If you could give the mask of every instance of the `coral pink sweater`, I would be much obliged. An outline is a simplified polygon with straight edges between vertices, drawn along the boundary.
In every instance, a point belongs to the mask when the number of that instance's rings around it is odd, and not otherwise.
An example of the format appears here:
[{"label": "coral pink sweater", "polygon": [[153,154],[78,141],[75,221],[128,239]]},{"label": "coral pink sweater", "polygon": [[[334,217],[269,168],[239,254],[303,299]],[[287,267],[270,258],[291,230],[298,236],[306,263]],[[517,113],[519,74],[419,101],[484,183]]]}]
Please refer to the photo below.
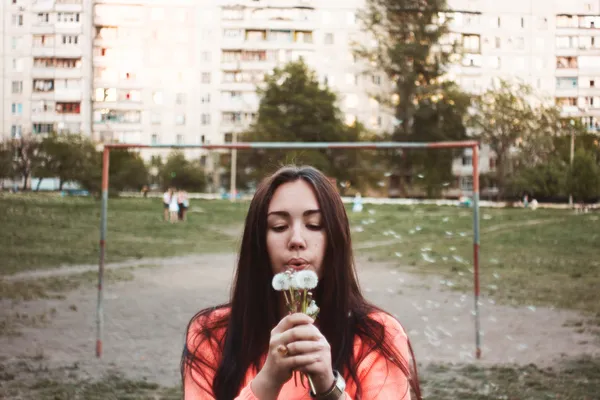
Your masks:
[{"label": "coral pink sweater", "polygon": [[[408,379],[402,371],[378,352],[370,352],[358,366],[357,375],[362,385],[362,400],[376,399],[381,400],[410,400]],[[186,368],[184,382],[184,400],[202,400],[215,399],[214,395],[205,391],[202,387],[210,387],[215,372],[207,368],[204,372],[206,379],[196,371]],[[407,336],[401,325],[392,317],[384,313],[377,313],[370,316],[385,325],[386,333],[404,359],[402,361],[407,367],[410,360],[410,354]],[[294,379],[290,379],[281,389],[278,399],[285,400],[311,400],[308,390],[299,383],[296,387]],[[253,368],[249,368],[241,390],[235,400],[259,400],[252,391],[251,383],[256,374]],[[200,332],[202,321],[198,320],[191,325],[188,334],[188,349],[195,349],[199,342],[196,335],[191,335],[190,332]],[[209,343],[205,341],[198,350],[208,362],[218,364],[217,356],[210,347]],[[352,400],[356,393],[356,384],[351,381],[346,383],[345,400]],[[362,349],[362,340],[357,337],[354,343],[354,351],[356,358]],[[228,310],[213,311],[213,316],[220,315]],[[195,381],[201,382],[199,386]]]}]

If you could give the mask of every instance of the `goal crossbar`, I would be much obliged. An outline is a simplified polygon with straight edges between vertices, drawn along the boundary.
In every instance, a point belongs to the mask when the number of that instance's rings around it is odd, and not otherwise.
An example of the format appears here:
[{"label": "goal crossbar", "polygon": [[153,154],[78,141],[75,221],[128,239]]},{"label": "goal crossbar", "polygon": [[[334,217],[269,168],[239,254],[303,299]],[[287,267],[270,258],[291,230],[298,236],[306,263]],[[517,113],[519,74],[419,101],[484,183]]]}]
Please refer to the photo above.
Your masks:
[{"label": "goal crossbar", "polygon": [[103,290],[106,247],[109,174],[110,151],[121,149],[163,149],[167,148],[180,149],[200,149],[211,150],[226,149],[233,150],[270,149],[409,149],[433,149],[472,148],[473,200],[473,232],[474,300],[475,332],[475,355],[478,360],[481,356],[481,340],[479,302],[480,291],[479,272],[480,231],[479,222],[479,141],[469,141],[429,142],[240,142],[220,144],[201,144],[195,145],[173,144],[159,144],[153,145],[118,143],[104,144],[102,159],[102,197],[99,250],[98,289],[96,328],[96,357],[101,358],[103,350],[102,342],[104,322],[103,299]]}]

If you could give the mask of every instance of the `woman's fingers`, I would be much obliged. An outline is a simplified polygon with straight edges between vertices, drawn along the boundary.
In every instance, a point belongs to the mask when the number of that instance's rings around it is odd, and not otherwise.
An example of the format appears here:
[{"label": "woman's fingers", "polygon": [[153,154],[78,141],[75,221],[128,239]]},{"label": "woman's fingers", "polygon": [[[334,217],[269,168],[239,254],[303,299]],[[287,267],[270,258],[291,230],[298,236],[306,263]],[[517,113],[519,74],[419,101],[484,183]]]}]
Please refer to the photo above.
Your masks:
[{"label": "woman's fingers", "polygon": [[288,356],[291,356],[319,352],[325,348],[325,344],[321,341],[295,341],[287,345],[288,352]]},{"label": "woman's fingers", "polygon": [[275,328],[271,332],[271,336],[276,336],[274,335],[280,334],[289,330],[299,325],[303,325],[310,324],[314,323],[314,320],[305,314],[301,313],[294,313],[283,318]]},{"label": "woman's fingers", "polygon": [[318,352],[312,352],[314,353],[303,354],[292,356],[287,357],[281,361],[281,365],[286,368],[290,370],[297,370],[305,368],[310,365],[320,362],[322,359],[322,355]]},{"label": "woman's fingers", "polygon": [[321,333],[314,325],[310,324],[296,326],[272,338],[277,340],[278,344],[287,344],[299,341],[319,341],[324,337]]}]

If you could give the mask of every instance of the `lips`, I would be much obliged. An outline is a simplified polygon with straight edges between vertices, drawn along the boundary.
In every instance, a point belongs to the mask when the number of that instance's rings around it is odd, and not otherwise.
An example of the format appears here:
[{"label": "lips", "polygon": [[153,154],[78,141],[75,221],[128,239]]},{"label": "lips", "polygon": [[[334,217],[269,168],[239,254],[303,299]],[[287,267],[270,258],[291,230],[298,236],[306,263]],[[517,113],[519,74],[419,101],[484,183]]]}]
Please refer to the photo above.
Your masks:
[{"label": "lips", "polygon": [[293,258],[287,261],[286,265],[287,267],[296,271],[304,270],[304,269],[308,268],[309,264],[310,263],[306,260],[301,258]]}]

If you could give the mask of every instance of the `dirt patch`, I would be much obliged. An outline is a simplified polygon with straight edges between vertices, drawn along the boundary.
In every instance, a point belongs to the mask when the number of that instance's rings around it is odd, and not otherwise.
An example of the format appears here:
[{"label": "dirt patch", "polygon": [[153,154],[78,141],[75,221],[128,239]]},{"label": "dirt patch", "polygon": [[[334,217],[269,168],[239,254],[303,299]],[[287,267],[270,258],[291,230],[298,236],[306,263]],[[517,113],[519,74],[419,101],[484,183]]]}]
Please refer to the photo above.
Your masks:
[{"label": "dirt patch", "polygon": [[[170,259],[143,260],[143,264],[154,264],[160,267],[134,269],[134,281],[117,282],[106,287],[104,308],[105,316],[104,357],[98,361],[94,355],[96,331],[96,289],[81,288],[67,294],[65,300],[53,299],[31,301],[15,304],[8,301],[0,302],[0,313],[26,313],[32,315],[51,313],[50,321],[42,326],[22,326],[20,336],[0,336],[0,345],[7,364],[25,357],[43,357],[48,368],[64,368],[77,364],[76,374],[83,379],[98,378],[117,370],[134,380],[143,379],[170,387],[179,383],[178,367],[187,321],[200,309],[227,300],[236,257],[230,254],[182,257]],[[385,264],[359,259],[358,263],[362,289],[368,298],[397,316],[409,334],[419,363],[473,363],[474,343],[473,300],[471,296],[448,290],[439,278],[408,273]],[[483,365],[514,363],[520,365],[535,364],[541,367],[548,366],[564,357],[600,354],[597,338],[572,326],[567,322],[583,318],[576,313],[545,308],[497,306],[492,298],[481,298],[481,309]],[[82,271],[83,267],[58,270],[60,274]]]}]

